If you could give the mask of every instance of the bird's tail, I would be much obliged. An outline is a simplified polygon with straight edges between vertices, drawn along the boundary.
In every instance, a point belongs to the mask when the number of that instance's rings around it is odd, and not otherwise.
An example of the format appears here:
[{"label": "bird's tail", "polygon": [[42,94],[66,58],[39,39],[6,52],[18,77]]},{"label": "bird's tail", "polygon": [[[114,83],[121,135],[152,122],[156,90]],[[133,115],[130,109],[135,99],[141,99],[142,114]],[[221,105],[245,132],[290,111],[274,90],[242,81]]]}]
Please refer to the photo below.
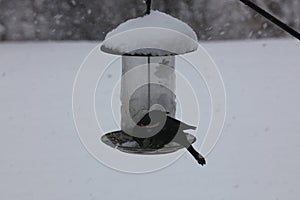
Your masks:
[{"label": "bird's tail", "polygon": [[187,146],[187,149],[198,162],[198,163],[202,165],[202,166],[206,164],[206,162],[205,158],[194,149],[192,145],[191,144],[188,148]]}]

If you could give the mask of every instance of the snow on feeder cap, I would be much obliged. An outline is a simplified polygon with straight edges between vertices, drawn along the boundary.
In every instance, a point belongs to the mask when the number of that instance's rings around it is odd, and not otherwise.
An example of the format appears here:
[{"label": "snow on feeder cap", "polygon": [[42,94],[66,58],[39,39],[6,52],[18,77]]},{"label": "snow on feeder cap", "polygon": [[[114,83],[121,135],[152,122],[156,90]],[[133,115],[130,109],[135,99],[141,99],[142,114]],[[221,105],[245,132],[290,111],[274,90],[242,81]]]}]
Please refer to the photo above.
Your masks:
[{"label": "snow on feeder cap", "polygon": [[101,50],[108,53],[122,56],[121,105],[121,131],[106,134],[102,138],[103,142],[126,153],[155,154],[171,153],[184,147],[187,148],[200,164],[205,164],[205,160],[191,145],[197,139],[193,136],[183,132],[183,130],[192,129],[197,129],[175,119],[176,109],[176,99],[175,90],[176,86],[175,63],[175,55],[183,54],[195,51],[198,46],[196,33],[188,25],[181,21],[166,14],[153,10],[150,14],[134,19],[128,21],[120,25],[114,30],[108,33],[101,47]]},{"label": "snow on feeder cap", "polygon": [[112,54],[121,55],[135,55],[144,56],[148,55],[155,56],[163,56],[185,54],[197,50],[198,45],[197,40],[197,36],[193,29],[185,23],[167,14],[157,11],[152,11],[149,15],[129,20],[120,25],[115,29],[108,33],[101,47],[102,51]]}]

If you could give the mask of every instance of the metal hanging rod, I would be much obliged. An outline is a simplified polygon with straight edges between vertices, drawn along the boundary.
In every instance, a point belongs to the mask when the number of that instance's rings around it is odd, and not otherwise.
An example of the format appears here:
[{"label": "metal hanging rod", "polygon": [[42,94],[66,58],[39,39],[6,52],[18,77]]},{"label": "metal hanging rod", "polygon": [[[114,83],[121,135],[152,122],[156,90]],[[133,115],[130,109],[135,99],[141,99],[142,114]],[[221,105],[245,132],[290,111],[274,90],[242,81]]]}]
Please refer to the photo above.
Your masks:
[{"label": "metal hanging rod", "polygon": [[[238,0],[255,11],[273,23],[299,40],[300,40],[300,33],[291,27],[274,16],[251,1],[249,0]],[[152,0],[144,0],[147,6],[145,14],[150,14],[152,4]]]},{"label": "metal hanging rod", "polygon": [[275,24],[285,31],[287,32],[299,40],[300,40],[300,33],[298,32],[294,29],[289,26],[288,25],[277,18],[269,13],[265,10],[261,8],[251,1],[247,0],[239,0],[243,3],[257,12]]}]

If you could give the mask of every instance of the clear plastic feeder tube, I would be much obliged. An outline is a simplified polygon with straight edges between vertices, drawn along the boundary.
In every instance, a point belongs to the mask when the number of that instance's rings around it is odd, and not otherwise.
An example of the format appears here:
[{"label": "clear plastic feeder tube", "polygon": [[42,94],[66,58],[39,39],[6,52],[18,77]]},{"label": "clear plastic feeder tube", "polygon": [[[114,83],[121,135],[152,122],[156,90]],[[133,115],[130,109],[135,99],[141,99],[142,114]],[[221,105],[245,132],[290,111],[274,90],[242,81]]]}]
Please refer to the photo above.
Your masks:
[{"label": "clear plastic feeder tube", "polygon": [[130,134],[138,121],[151,109],[160,109],[169,112],[171,117],[175,117],[176,109],[176,96],[174,92],[176,87],[175,62],[175,56],[158,56],[154,57],[148,56],[122,56],[122,69],[121,92],[121,130],[129,134]]}]

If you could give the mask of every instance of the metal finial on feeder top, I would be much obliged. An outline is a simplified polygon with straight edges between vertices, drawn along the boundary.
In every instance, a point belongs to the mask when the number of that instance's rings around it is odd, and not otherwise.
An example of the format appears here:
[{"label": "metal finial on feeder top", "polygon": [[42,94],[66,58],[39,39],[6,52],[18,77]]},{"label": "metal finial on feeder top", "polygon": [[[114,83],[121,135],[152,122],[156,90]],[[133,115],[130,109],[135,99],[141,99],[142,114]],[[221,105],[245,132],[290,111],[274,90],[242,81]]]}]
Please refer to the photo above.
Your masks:
[{"label": "metal finial on feeder top", "polygon": [[146,6],[147,6],[145,15],[149,15],[151,11],[152,4],[152,0],[145,0]]}]

